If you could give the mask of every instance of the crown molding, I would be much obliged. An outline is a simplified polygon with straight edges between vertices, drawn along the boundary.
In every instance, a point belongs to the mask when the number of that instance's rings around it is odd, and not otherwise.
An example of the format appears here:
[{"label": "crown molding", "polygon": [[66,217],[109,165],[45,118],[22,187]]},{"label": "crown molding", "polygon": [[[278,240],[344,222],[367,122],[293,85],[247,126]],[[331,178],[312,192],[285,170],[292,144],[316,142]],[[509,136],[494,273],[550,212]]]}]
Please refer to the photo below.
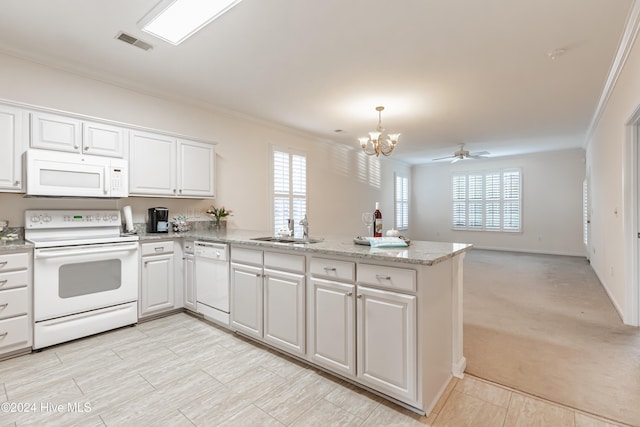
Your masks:
[{"label": "crown molding", "polygon": [[628,16],[624,31],[619,44],[612,66],[610,70],[602,93],[587,131],[584,142],[584,149],[588,146],[598,125],[609,99],[611,96],[638,34],[640,27],[640,0],[634,0]]}]

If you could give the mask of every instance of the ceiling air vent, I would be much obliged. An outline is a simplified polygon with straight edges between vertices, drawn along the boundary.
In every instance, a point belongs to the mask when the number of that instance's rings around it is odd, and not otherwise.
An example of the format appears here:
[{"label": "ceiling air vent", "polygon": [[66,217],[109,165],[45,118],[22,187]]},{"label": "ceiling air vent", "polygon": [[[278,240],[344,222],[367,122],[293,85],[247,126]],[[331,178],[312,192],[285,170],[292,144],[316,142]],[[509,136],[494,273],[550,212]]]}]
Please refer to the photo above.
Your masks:
[{"label": "ceiling air vent", "polygon": [[134,37],[130,35],[123,32],[119,32],[116,37],[117,39],[147,51],[153,48],[153,46]]}]

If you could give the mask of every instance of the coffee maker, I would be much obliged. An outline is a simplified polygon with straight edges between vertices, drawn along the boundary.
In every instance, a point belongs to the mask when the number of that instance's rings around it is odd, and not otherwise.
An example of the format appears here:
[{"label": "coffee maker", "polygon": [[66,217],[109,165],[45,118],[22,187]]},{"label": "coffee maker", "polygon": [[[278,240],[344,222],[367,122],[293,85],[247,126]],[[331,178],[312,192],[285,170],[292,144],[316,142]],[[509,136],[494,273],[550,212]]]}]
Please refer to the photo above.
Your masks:
[{"label": "coffee maker", "polygon": [[147,232],[152,233],[167,233],[169,228],[169,212],[167,208],[161,207],[148,208],[148,215]]}]

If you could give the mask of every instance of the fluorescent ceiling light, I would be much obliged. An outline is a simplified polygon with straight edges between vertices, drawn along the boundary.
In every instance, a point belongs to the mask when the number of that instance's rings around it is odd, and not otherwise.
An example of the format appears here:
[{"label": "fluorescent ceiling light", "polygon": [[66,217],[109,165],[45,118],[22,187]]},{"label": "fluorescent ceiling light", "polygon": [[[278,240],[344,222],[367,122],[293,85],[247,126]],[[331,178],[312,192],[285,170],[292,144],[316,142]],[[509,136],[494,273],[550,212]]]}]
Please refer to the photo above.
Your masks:
[{"label": "fluorescent ceiling light", "polygon": [[179,44],[236,5],[242,0],[163,0],[142,19],[139,23],[144,31],[175,45]]}]

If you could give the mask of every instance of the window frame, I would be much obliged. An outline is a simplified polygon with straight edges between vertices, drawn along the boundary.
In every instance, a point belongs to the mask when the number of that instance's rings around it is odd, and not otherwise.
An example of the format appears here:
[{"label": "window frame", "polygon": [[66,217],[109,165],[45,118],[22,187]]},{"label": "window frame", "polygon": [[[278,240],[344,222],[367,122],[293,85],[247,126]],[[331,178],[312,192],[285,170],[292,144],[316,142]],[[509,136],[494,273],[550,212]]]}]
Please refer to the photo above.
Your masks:
[{"label": "window frame", "polygon": [[[395,172],[394,175],[394,222],[396,230],[407,230],[409,227],[409,207],[410,202],[409,197],[409,179],[406,175]],[[400,195],[398,192],[398,181],[401,180],[402,182],[401,186],[403,190]],[[399,205],[400,203],[402,212],[399,219]]]},{"label": "window frame", "polygon": [[[509,233],[521,233],[523,228],[522,200],[523,184],[522,168],[504,168],[492,170],[453,172],[451,176],[450,186],[451,208],[451,229],[455,231],[479,231]],[[514,173],[518,181],[513,185],[513,180]],[[516,220],[508,220],[514,216]],[[513,225],[514,221],[518,225]]]},{"label": "window frame", "polygon": [[[294,219],[294,224],[298,224],[302,217],[307,214],[308,210],[307,165],[308,157],[306,152],[288,147],[271,145],[269,162],[270,166],[270,177],[269,181],[270,189],[270,226],[276,235],[280,228],[286,227],[286,218],[282,224],[276,221],[277,216],[276,211],[277,207],[276,198],[287,198],[289,216]],[[276,166],[275,157],[276,153],[283,153],[287,155],[288,179],[288,191],[284,192],[276,192]],[[295,184],[293,162],[294,164],[294,156],[301,157],[304,159],[304,193],[295,192],[294,189]],[[297,236],[302,233],[302,228],[293,226]],[[296,206],[296,200],[303,200],[303,205]],[[296,210],[302,211],[296,216]]]}]

